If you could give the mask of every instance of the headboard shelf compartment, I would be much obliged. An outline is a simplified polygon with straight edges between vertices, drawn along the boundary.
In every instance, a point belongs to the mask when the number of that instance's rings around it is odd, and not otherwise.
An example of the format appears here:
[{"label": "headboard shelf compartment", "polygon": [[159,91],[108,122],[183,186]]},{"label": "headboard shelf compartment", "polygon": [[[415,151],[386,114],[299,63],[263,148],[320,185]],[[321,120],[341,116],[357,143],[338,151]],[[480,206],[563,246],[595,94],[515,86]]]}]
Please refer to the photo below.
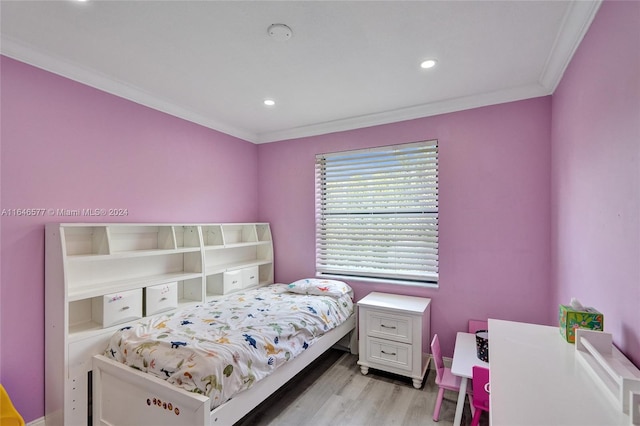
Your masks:
[{"label": "headboard shelf compartment", "polygon": [[214,248],[223,248],[224,245],[222,233],[222,227],[218,224],[213,225],[206,225],[202,226],[203,244],[205,249]]},{"label": "headboard shelf compartment", "polygon": [[101,257],[94,261],[68,262],[66,270],[69,297],[73,300],[99,294],[110,290],[121,291],[138,288],[150,285],[193,278],[202,275],[202,260],[201,253],[181,253],[173,252],[169,254],[149,256],[111,257],[107,258]]},{"label": "headboard shelf compartment", "polygon": [[201,244],[201,230],[199,226],[193,225],[178,225],[173,227],[174,236],[176,243],[176,249],[186,249],[191,248],[195,250],[200,250]]},{"label": "headboard shelf compartment", "polygon": [[258,241],[265,242],[271,244],[272,238],[270,228],[271,227],[267,224],[262,223],[264,224],[256,224],[256,232]]},{"label": "headboard shelf compartment", "polygon": [[[209,223],[205,224],[139,223],[59,223],[46,225],[45,240],[45,344],[47,355],[45,362],[45,411],[47,424],[87,424],[87,376],[91,368],[91,357],[105,347],[113,331],[133,323],[135,317],[160,315],[169,310],[205,302],[217,293],[225,292],[224,279],[236,290],[273,283],[273,251],[269,223]],[[158,286],[170,287],[170,302],[165,306],[152,297]],[[108,303],[127,300],[117,311]]]},{"label": "headboard shelf compartment", "polygon": [[103,281],[95,285],[80,287],[69,289],[68,298],[69,301],[75,301],[99,296],[104,294],[141,288],[178,281],[190,280],[194,279],[201,280],[202,274],[198,272],[191,273],[176,272],[154,275],[144,276],[119,280]]},{"label": "headboard shelf compartment", "polygon": [[171,250],[176,250],[176,245],[175,236],[172,226],[168,225],[155,226],[151,225],[140,225],[124,224],[120,225],[109,226],[110,244],[111,253],[136,251],[139,250],[154,250],[158,249]]},{"label": "headboard shelf compartment", "polygon": [[212,275],[220,273],[254,266],[269,265],[271,264],[271,260],[261,260],[257,259],[255,260],[251,260],[236,262],[225,263],[211,266],[207,267],[206,271],[206,275]]},{"label": "headboard shelf compartment", "polygon": [[110,253],[109,246],[109,240],[106,226],[86,226],[82,227],[69,227],[65,230],[62,243],[66,257],[70,259],[76,256],[108,255]]},{"label": "headboard shelf compartment", "polygon": [[123,251],[110,254],[96,254],[76,255],[67,257],[69,262],[83,262],[88,261],[90,262],[102,260],[108,260],[129,258],[138,257],[142,257],[161,256],[170,254],[193,253],[200,253],[200,247],[181,247],[176,249],[151,249],[145,250]]},{"label": "headboard shelf compartment", "polygon": [[631,424],[640,426],[640,406],[638,406],[638,398],[633,394],[640,394],[640,372],[612,343],[612,335],[608,333],[583,329],[576,329],[576,337],[575,350],[576,356],[585,368],[588,374],[603,388],[621,412],[630,415]]},{"label": "headboard shelf compartment", "polygon": [[102,256],[111,257],[141,255],[139,256],[158,255],[169,252],[199,252],[201,248],[199,227],[194,225],[184,225],[142,226],[129,224],[86,226],[81,226],[68,226],[64,233],[64,242],[65,254],[68,259],[96,259]]},{"label": "headboard shelf compartment", "polygon": [[254,243],[258,241],[257,238],[256,228],[254,224],[222,224],[223,239],[225,245],[246,243]]},{"label": "headboard shelf compartment", "polygon": [[204,226],[202,235],[206,235],[203,253],[204,265],[204,272],[206,283],[206,293],[205,297],[208,301],[212,297],[255,286],[268,284],[273,282],[273,249],[269,224],[265,223],[255,224],[223,224],[218,227]]}]

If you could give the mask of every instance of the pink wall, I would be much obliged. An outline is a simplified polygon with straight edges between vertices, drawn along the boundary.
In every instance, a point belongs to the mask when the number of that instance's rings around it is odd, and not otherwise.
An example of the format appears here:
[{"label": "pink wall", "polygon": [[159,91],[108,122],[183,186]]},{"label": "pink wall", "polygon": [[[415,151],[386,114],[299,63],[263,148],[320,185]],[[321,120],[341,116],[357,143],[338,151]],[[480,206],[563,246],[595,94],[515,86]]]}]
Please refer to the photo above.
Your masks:
[{"label": "pink wall", "polygon": [[[2,57],[1,61],[0,208],[128,208],[129,215],[122,218],[90,218],[86,221],[271,221],[275,238],[276,279],[285,282],[314,274],[314,154],[436,138],[440,144],[440,287],[435,289],[352,282],[358,299],[372,291],[395,291],[432,298],[432,331],[441,335],[445,355],[451,355],[456,331],[465,329],[466,319],[491,317],[555,325],[557,304],[574,296],[605,311],[606,329],[614,333],[615,342],[636,364],[640,363],[640,93],[639,34],[640,3],[605,1],[554,96],[546,97],[352,131],[255,146]],[[27,421],[43,417],[44,308],[43,223],[54,221],[74,221],[85,218],[43,217],[4,217],[0,221],[0,379]]]},{"label": "pink wall", "polygon": [[439,139],[440,179],[440,285],[439,289],[348,281],[354,288],[358,300],[371,291],[395,292],[432,298],[431,331],[440,335],[444,354],[451,357],[456,332],[466,329],[466,319],[490,317],[539,323],[549,323],[550,225],[549,207],[550,193],[550,97],[540,98],[358,130],[259,145],[259,175],[258,184],[260,219],[271,223],[275,237],[276,281],[286,282],[315,275],[314,159],[316,153],[346,150],[430,139]]},{"label": "pink wall", "polygon": [[640,363],[640,2],[605,1],[575,55],[553,97],[552,142],[552,234],[554,305],[568,302],[572,296],[602,311],[605,317],[605,330],[612,333],[614,342],[636,365]]},{"label": "pink wall", "polygon": [[1,56],[1,209],[36,208],[128,208],[128,216],[88,218],[48,216],[38,217],[1,216],[1,299],[0,380],[10,393],[17,408],[28,422],[44,415],[44,261],[44,222],[97,221],[168,222],[255,221],[257,217],[257,149],[255,145],[187,122],[6,58]]}]

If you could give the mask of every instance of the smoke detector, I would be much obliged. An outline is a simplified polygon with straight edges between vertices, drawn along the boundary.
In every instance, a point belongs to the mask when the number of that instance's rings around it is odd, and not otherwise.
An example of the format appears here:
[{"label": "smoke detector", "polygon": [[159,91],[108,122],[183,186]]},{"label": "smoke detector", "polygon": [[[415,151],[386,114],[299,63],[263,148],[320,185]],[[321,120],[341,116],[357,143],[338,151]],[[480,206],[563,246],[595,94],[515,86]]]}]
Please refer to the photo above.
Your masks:
[{"label": "smoke detector", "polygon": [[277,41],[285,41],[290,39],[293,33],[290,27],[284,24],[271,24],[268,29],[268,33],[270,37]]}]

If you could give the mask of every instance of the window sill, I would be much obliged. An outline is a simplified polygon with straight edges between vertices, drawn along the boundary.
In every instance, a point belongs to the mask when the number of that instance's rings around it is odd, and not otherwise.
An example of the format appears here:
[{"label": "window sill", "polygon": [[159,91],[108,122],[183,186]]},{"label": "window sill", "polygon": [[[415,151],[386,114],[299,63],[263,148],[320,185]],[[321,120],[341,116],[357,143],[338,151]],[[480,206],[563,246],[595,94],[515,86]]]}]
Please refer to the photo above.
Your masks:
[{"label": "window sill", "polygon": [[399,285],[416,287],[438,289],[439,285],[437,281],[433,282],[425,282],[405,280],[381,278],[365,277],[361,276],[343,275],[336,274],[316,273],[316,278],[333,279],[347,281],[365,282],[395,285]]}]

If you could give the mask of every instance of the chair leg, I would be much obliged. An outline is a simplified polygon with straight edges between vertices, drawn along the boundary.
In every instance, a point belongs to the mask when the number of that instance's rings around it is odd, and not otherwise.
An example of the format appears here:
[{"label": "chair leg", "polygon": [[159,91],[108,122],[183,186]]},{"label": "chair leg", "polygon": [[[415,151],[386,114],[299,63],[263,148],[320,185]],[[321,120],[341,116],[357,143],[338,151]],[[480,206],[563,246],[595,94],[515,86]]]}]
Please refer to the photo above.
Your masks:
[{"label": "chair leg", "polygon": [[478,408],[476,408],[470,426],[478,426],[480,417],[481,415],[483,410]]},{"label": "chair leg", "polygon": [[439,392],[438,393],[434,410],[433,419],[436,423],[439,419],[439,415],[444,395],[445,388],[439,388]]}]

